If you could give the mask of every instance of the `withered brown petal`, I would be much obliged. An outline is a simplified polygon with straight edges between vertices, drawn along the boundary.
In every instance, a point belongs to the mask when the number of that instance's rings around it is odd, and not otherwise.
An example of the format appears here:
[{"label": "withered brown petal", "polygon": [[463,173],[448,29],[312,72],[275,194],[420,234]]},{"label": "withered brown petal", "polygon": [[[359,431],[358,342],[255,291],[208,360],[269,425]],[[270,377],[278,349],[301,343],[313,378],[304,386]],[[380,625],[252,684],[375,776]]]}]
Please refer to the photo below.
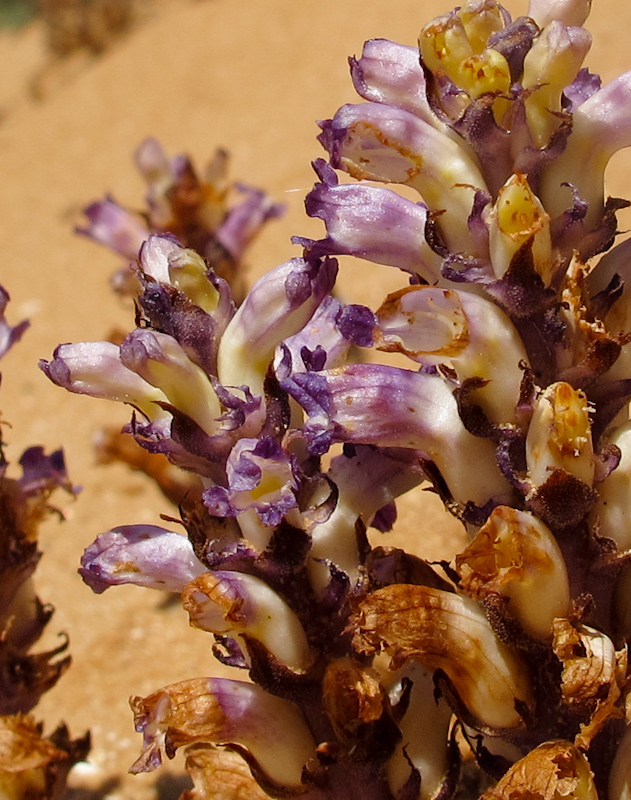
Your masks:
[{"label": "withered brown petal", "polygon": [[323,702],[327,713],[338,735],[342,739],[351,734],[362,724],[376,721],[382,716],[384,709],[384,692],[377,673],[372,669],[351,658],[341,658],[328,665],[323,681]]},{"label": "withered brown petal", "polygon": [[562,800],[597,800],[598,797],[589,763],[583,753],[569,742],[563,741],[545,742],[514,764],[499,781],[495,787],[484,794],[479,800]]},{"label": "withered brown petal", "polygon": [[180,800],[206,800],[211,797],[215,800],[268,800],[268,795],[261,789],[252,776],[249,768],[241,756],[228,750],[217,748],[210,745],[195,745],[188,749],[186,755],[186,769],[193,781],[194,788],[183,793]]},{"label": "withered brown petal", "polygon": [[358,652],[371,653],[384,649],[392,657],[392,666],[397,667],[409,660],[416,660],[431,669],[441,669],[446,673],[462,701],[483,726],[494,728],[514,727],[521,724],[521,717],[515,705],[530,704],[531,694],[528,673],[518,656],[497,639],[479,604],[458,594],[424,586],[397,584],[377,590],[362,602],[354,620],[356,630],[353,643]]}]

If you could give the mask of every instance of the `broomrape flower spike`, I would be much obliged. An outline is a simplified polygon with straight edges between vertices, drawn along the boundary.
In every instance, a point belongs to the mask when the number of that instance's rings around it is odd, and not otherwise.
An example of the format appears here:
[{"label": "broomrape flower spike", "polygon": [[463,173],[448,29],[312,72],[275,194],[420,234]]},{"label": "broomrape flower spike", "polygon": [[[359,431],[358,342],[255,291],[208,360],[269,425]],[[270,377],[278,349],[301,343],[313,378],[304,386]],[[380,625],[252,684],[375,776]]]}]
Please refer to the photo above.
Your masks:
[{"label": "broomrape flower spike", "polygon": [[[300,796],[306,800],[446,800],[478,784],[492,800],[628,800],[630,795],[631,485],[631,238],[617,243],[616,211],[626,202],[608,199],[603,175],[610,156],[631,142],[631,72],[605,86],[583,65],[591,43],[588,0],[532,0],[526,15],[515,19],[496,0],[471,0],[425,25],[416,48],[375,38],[350,60],[351,81],[363,102],[349,103],[321,123],[319,139],[329,157],[313,163],[318,180],[306,199],[306,213],[324,223],[321,239],[294,238],[304,252],[272,270],[242,295],[242,279],[217,256],[222,242],[236,269],[250,232],[273,213],[269,202],[251,192],[238,213],[225,207],[225,156],[218,154],[204,182],[185,158],[169,159],[153,140],[143,144],[136,158],[149,184],[148,212],[134,216],[108,201],[88,209],[89,234],[122,253],[141,246],[126,282],[136,299],[137,326],[119,346],[104,342],[62,345],[42,367],[51,380],[72,392],[126,402],[134,411],[126,431],[149,455],[165,457],[188,474],[190,488],[180,504],[181,531],[127,524],[101,534],[83,555],[81,575],[97,593],[122,582],[177,593],[193,625],[214,636],[213,655],[234,670],[235,679],[192,678],[131,701],[144,748],[132,771],[150,771],[184,746],[195,787],[188,800],[213,797],[221,775],[245,798]],[[469,541],[451,562],[432,563],[388,544],[401,494],[431,488],[462,524]],[[397,268],[401,283],[374,309],[335,293],[338,254],[366,260],[375,271]],[[408,531],[422,554],[425,531],[422,517]],[[251,771],[235,766],[235,752]]]}]

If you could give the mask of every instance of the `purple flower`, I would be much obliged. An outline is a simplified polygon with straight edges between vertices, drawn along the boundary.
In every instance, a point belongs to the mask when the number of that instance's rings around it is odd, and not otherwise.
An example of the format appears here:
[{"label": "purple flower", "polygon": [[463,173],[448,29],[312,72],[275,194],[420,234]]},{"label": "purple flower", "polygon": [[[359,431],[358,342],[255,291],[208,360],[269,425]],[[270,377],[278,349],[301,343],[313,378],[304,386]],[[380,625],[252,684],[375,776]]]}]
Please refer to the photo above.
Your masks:
[{"label": "purple flower", "polygon": [[227,462],[226,469],[229,489],[219,486],[208,488],[203,495],[205,505],[214,516],[236,516],[252,508],[265,526],[272,527],[279,525],[285,514],[297,506],[296,493],[298,485],[294,472],[296,468],[294,460],[274,440],[267,438],[259,439],[240,439],[232,450]]},{"label": "purple flower", "polygon": [[131,584],[173,592],[182,592],[186,584],[205,571],[204,565],[197,559],[187,536],[150,525],[129,525],[116,528],[99,535],[93,544],[86,549],[81,561],[82,566],[79,571],[84,581],[97,593],[101,593],[112,585]]}]

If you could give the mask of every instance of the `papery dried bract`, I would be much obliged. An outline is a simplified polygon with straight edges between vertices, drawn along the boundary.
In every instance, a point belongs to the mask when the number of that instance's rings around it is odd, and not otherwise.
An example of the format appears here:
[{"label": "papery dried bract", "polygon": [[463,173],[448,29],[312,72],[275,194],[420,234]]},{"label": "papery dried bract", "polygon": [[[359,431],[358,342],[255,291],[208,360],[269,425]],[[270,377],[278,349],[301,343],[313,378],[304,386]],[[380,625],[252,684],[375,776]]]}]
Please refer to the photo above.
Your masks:
[{"label": "papery dried bract", "polygon": [[0,796],[5,800],[58,800],[63,795],[67,776],[71,768],[79,761],[84,760],[89,749],[89,735],[71,742],[65,726],[61,726],[48,737],[43,736],[42,726],[37,724],[32,716],[18,714],[13,716],[0,717]]},{"label": "papery dried bract", "polygon": [[342,741],[351,740],[361,726],[373,723],[380,719],[386,709],[385,694],[376,671],[351,658],[346,657],[330,662],[324,676],[322,686],[324,707],[337,735]]},{"label": "papery dried bract", "polygon": [[554,621],[553,651],[563,665],[561,680],[561,689],[565,702],[582,710],[584,720],[575,742],[579,747],[586,748],[608,719],[622,715],[622,710],[615,708],[623,690],[627,668],[627,649],[617,653],[611,640],[598,630],[582,624],[572,624],[569,620],[560,618]]}]

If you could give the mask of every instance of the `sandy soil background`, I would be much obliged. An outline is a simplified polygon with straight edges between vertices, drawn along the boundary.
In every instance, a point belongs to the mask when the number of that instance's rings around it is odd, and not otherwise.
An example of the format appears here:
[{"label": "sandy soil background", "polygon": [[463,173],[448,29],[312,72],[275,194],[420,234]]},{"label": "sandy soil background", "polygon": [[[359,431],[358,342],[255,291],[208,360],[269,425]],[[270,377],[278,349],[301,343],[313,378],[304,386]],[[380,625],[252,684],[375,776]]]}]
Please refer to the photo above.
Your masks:
[{"label": "sandy soil background", "polygon": [[[75,573],[81,552],[96,534],[120,523],[159,522],[159,513],[172,510],[147,479],[120,466],[96,466],[91,441],[102,424],[126,422],[127,410],[107,403],[69,395],[49,384],[35,365],[59,343],[104,338],[115,324],[130,328],[133,314],[110,291],[107,278],[118,265],[116,257],[72,233],[81,207],[108,192],[127,205],[142,206],[143,186],[131,163],[132,151],[147,134],[160,138],[170,154],[188,151],[201,166],[220,145],[231,150],[232,176],[262,187],[288,208],[284,219],[271,224],[250,254],[253,276],[299,253],[289,242],[291,234],[320,235],[319,223],[304,216],[302,202],[313,181],[310,161],[321,154],[314,119],[331,116],[343,102],[356,102],[348,74],[347,55],[360,53],[364,39],[383,36],[412,45],[423,23],[450,8],[445,0],[176,0],[157,4],[144,22],[98,57],[79,55],[62,64],[53,63],[46,50],[44,32],[37,23],[17,32],[0,32],[0,280],[13,297],[8,316],[13,323],[28,316],[33,324],[23,340],[2,362],[1,406],[9,457],[15,463],[24,448],[38,442],[50,450],[63,445],[72,479],[84,488],[75,502],[58,496],[67,518],[63,525],[51,518],[41,533],[43,556],[37,580],[40,597],[56,606],[47,644],[62,630],[69,633],[74,664],[37,710],[49,731],[63,718],[76,736],[91,728],[94,744],[89,764],[79,766],[71,780],[71,796],[170,800],[186,785],[179,759],[151,776],[130,777],[125,772],[140,751],[126,699],[133,694],[144,695],[174,680],[221,673],[210,653],[211,636],[189,629],[185,613],[159,594],[127,586],[95,597]],[[403,504],[396,531],[387,539],[432,557],[450,557],[461,538],[457,524],[425,494]],[[608,80],[631,65],[624,35],[631,27],[631,6],[610,0],[597,0],[589,26],[596,38],[588,64]],[[377,306],[387,288],[404,284],[397,272],[345,262],[340,283],[346,299]],[[609,193],[631,196],[629,157],[617,157],[609,173]],[[509,2],[513,14],[525,13],[526,3]]]}]

